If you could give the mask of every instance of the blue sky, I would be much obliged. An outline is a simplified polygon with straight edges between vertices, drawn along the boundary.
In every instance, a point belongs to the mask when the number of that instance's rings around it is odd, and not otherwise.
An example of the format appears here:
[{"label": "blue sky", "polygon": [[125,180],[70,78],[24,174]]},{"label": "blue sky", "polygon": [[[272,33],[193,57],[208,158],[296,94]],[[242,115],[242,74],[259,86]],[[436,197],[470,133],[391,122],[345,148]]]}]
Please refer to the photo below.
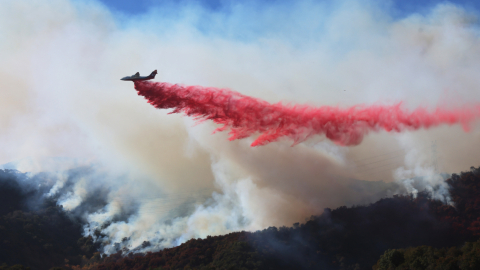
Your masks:
[{"label": "blue sky", "polygon": [[[98,0],[101,2],[113,11],[120,12],[129,15],[139,15],[149,10],[150,8],[167,4],[186,2],[191,2],[199,4],[204,7],[211,10],[218,10],[227,4],[236,3],[234,2],[242,3],[246,1],[236,1],[232,0],[228,1],[216,0],[184,0],[180,1],[164,0]],[[394,0],[389,2],[391,2],[395,15],[402,17],[414,13],[421,13],[437,4],[447,2],[442,0]],[[452,0],[448,2],[463,6],[470,9],[480,10],[480,1],[470,0]],[[269,0],[263,0],[262,2],[267,5],[276,2],[285,2],[287,1]],[[329,2],[320,0],[318,2]],[[380,3],[387,1],[379,1]]]}]

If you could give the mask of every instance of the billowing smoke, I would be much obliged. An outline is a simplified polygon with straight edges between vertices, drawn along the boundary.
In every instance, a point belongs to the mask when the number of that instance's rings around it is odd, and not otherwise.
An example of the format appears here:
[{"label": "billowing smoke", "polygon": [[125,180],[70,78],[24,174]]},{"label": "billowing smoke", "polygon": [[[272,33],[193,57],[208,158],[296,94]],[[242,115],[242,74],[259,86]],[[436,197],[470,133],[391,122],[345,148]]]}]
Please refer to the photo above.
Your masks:
[{"label": "billowing smoke", "polygon": [[199,86],[183,86],[166,83],[153,83],[141,81],[136,81],[135,87],[139,95],[144,96],[150,104],[159,109],[174,109],[172,113],[182,112],[199,120],[212,120],[217,124],[224,125],[214,131],[223,131],[229,129],[230,140],[246,138],[256,133],[262,134],[250,145],[255,146],[264,145],[277,140],[282,137],[289,137],[297,144],[304,141],[313,135],[325,135],[329,139],[341,145],[357,145],[361,143],[365,134],[371,131],[383,130],[390,131],[416,130],[422,128],[431,128],[443,124],[453,124],[462,123],[467,130],[468,124],[480,116],[480,105],[470,108],[463,108],[449,111],[439,107],[430,113],[422,108],[417,109],[412,112],[407,112],[398,104],[391,106],[356,106],[345,109],[327,106],[321,107],[312,107],[305,105],[284,105],[280,103],[272,104],[226,89],[206,88]]},{"label": "billowing smoke", "polygon": [[[471,132],[465,133],[459,124],[396,134],[383,131],[368,134],[357,146],[341,146],[319,136],[313,136],[295,146],[283,140],[260,147],[251,148],[254,138],[250,137],[230,142],[225,132],[211,133],[221,126],[211,122],[196,125],[194,120],[150,107],[131,90],[131,84],[120,81],[121,77],[139,71],[143,74],[157,69],[159,80],[188,85],[203,85],[234,89],[242,95],[264,100],[270,104],[308,104],[313,107],[347,108],[355,105],[396,104],[403,101],[405,112],[414,112],[419,106],[432,113],[437,108],[450,112],[465,105],[469,108],[480,102],[480,37],[476,14],[452,4],[440,4],[422,13],[398,17],[391,7],[379,5],[377,1],[336,1],[330,4],[312,1],[278,1],[274,3],[246,2],[211,10],[187,1],[156,6],[144,14],[132,17],[114,13],[95,1],[42,0],[5,0],[0,9],[0,165],[35,175],[43,171],[42,177],[33,177],[30,185],[49,187],[45,195],[59,197],[59,203],[86,222],[85,233],[95,235],[103,244],[103,251],[109,253],[124,247],[141,251],[176,245],[190,238],[226,233],[236,230],[256,230],[271,226],[291,225],[313,214],[320,214],[325,207],[369,203],[396,193],[427,189],[440,192],[438,172],[458,172],[480,163],[480,154],[474,146],[480,138],[478,126],[472,122]],[[436,168],[433,157],[432,141],[436,141]]]}]

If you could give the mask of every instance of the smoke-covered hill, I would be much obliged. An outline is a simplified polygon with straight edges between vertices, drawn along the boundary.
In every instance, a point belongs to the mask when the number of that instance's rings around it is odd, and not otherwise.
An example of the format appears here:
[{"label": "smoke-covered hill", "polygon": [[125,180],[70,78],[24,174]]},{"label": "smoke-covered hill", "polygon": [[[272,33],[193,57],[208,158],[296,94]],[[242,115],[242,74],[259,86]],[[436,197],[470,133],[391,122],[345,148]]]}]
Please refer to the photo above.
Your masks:
[{"label": "smoke-covered hill", "polygon": [[[83,225],[78,219],[58,205],[54,197],[45,197],[46,186],[29,184],[25,182],[36,181],[24,174],[10,170],[0,170],[0,265],[4,264],[8,265],[21,264],[28,266],[34,269],[47,269],[51,267],[70,264],[79,265],[85,257],[99,256],[99,253],[95,253],[98,248],[93,242],[91,237],[82,237]],[[34,177],[40,178],[44,176],[40,174]]]},{"label": "smoke-covered hill", "polygon": [[[296,223],[291,227],[272,227],[258,232],[236,232],[221,236],[210,236],[205,239],[192,239],[181,245],[156,252],[140,253],[138,248],[130,250],[126,247],[109,256],[102,256],[98,251],[104,242],[98,241],[94,243],[94,237],[85,237],[84,227],[86,223],[78,212],[68,211],[57,205],[59,196],[48,196],[50,188],[44,178],[49,178],[45,173],[31,176],[11,170],[0,171],[0,265],[20,264],[36,269],[47,269],[54,266],[77,269],[301,269],[369,269],[376,264],[376,269],[386,269],[397,266],[401,269],[426,269],[412,267],[419,259],[424,258],[439,267],[448,263],[450,269],[476,269],[480,255],[479,244],[468,244],[461,249],[466,242],[475,242],[480,234],[480,169],[474,168],[446,180],[452,202],[447,203],[434,199],[426,192],[421,192],[415,197],[411,195],[399,195],[382,199],[370,205],[347,207],[343,206],[333,210],[326,208],[322,215],[309,217],[303,224]],[[142,244],[144,249],[153,244],[148,240]],[[103,236],[97,231],[96,240]]]},{"label": "smoke-covered hill", "polygon": [[[371,269],[374,264],[376,269],[419,269],[426,269],[430,266],[436,267],[427,269],[477,269],[480,265],[480,245],[470,242],[478,240],[480,224],[480,169],[472,168],[471,171],[452,176],[447,182],[452,199],[452,204],[446,204],[434,199],[426,192],[419,193],[416,197],[409,195],[386,198],[367,206],[341,207],[334,210],[326,209],[322,215],[312,217],[303,224],[296,223],[290,228],[285,227],[277,228],[273,227],[253,233],[241,232],[204,239],[193,239],[178,247],[144,255],[124,254],[120,252],[104,259],[100,264],[95,263],[83,269]],[[410,248],[426,245],[431,247]],[[397,251],[390,249],[402,249]],[[457,248],[466,245],[461,249]]]}]

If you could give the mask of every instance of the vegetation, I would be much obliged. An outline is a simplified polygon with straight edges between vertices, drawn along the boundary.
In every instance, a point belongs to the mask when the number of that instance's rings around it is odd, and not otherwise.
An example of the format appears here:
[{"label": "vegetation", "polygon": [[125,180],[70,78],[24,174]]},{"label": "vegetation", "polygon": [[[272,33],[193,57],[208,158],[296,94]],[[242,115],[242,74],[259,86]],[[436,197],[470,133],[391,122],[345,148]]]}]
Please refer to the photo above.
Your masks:
[{"label": "vegetation", "polygon": [[[313,216],[303,224],[296,223],[291,227],[270,228],[255,232],[239,232],[202,239],[193,239],[179,246],[145,254],[135,254],[125,250],[109,256],[100,256],[92,239],[80,237],[81,224],[73,219],[52,200],[43,200],[42,207],[34,211],[25,210],[25,195],[25,191],[12,185],[0,186],[0,199],[4,189],[10,195],[14,189],[18,194],[7,199],[8,204],[0,203],[0,244],[0,263],[11,265],[20,263],[33,269],[47,269],[54,266],[61,266],[66,269],[263,269],[332,269],[353,270],[370,269],[379,270],[436,269],[453,270],[480,269],[480,169],[473,167],[470,171],[455,175],[447,180],[452,201],[450,205],[434,199],[424,192],[415,197],[409,195],[383,199],[369,206],[340,207],[333,210],[327,208],[321,216]],[[28,269],[24,268],[8,268],[4,265],[0,269]]]},{"label": "vegetation", "polygon": [[480,241],[475,242],[468,242],[461,248],[454,247],[448,248],[442,248],[438,249],[427,246],[413,247],[405,249],[397,249],[387,250],[380,258],[377,263],[372,269],[376,270],[424,270],[428,269],[435,270],[476,270],[480,269]]},{"label": "vegetation", "polygon": [[22,264],[34,269],[46,269],[67,264],[81,264],[85,258],[91,258],[98,247],[93,243],[92,238],[86,238],[82,236],[82,224],[71,217],[51,198],[41,198],[37,190],[20,186],[18,179],[25,176],[15,171],[8,170],[0,171],[0,269],[26,269]]}]

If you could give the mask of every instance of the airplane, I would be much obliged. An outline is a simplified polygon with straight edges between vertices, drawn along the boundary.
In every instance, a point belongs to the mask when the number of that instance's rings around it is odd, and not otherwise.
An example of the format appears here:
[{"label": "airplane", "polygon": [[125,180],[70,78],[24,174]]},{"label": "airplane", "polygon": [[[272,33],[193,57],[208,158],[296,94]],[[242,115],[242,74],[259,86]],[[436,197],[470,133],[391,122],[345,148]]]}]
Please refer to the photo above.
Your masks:
[{"label": "airplane", "polygon": [[154,70],[150,75],[146,76],[140,76],[139,72],[131,76],[127,76],[120,79],[122,80],[127,81],[136,81],[149,80],[154,79],[156,74],[157,74],[157,70]]}]

